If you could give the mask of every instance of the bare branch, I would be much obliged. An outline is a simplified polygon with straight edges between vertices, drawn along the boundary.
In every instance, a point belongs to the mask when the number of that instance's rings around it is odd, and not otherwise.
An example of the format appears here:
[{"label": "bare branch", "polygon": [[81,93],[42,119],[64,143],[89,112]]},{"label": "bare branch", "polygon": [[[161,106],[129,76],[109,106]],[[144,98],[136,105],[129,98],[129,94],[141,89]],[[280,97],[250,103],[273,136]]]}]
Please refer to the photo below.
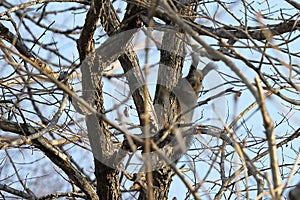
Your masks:
[{"label": "bare branch", "polygon": [[266,108],[262,88],[260,84],[258,76],[255,79],[258,88],[258,92],[260,100],[258,102],[259,106],[260,106],[263,118],[265,130],[266,130],[266,136],[268,141],[268,145],[270,156],[270,163],[272,171],[273,182],[275,191],[275,196],[272,198],[276,199],[280,199],[280,196],[282,192],[279,187],[280,187],[280,183],[281,181],[279,169],[278,164],[278,160],[276,144],[276,140],[275,135],[273,122],[270,117]]},{"label": "bare branch", "polygon": [[4,184],[0,184],[0,190],[2,190],[11,194],[18,196],[22,198],[29,199],[34,199],[34,197],[30,194],[27,193],[13,188]]}]

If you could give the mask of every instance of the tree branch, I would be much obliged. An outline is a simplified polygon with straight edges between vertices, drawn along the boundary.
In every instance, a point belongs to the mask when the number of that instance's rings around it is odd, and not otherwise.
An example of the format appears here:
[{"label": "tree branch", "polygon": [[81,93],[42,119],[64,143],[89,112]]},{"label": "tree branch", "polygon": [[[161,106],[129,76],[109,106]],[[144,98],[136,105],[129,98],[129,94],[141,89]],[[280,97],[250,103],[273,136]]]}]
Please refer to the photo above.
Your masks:
[{"label": "tree branch", "polygon": [[[200,35],[211,36],[215,38],[232,39],[249,39],[249,35],[253,39],[261,41],[267,39],[268,35],[266,35],[266,31],[270,33],[274,36],[292,32],[298,30],[300,26],[300,21],[290,20],[285,21],[277,24],[273,24],[261,26],[249,26],[245,27],[237,26],[232,26],[230,25],[217,28],[214,28],[198,24],[199,23],[186,19],[188,20],[184,20],[186,24],[188,24]],[[169,15],[167,15],[160,11],[161,12],[156,12],[155,17],[159,18],[165,22],[172,20]],[[147,9],[151,8],[152,5],[142,1],[133,0],[135,4]],[[150,25],[147,15],[142,14],[141,17],[146,25]],[[294,1],[290,0],[285,0],[291,4],[299,10],[299,4]],[[154,21],[155,27],[165,27],[165,25],[160,24]],[[173,27],[171,28],[179,31],[179,28]],[[157,11],[160,9],[158,7]]]},{"label": "tree branch", "polygon": [[276,140],[274,128],[274,124],[269,115],[266,107],[263,92],[262,86],[261,86],[259,77],[258,76],[254,79],[257,85],[259,98],[258,104],[260,107],[261,112],[263,119],[266,135],[266,136],[268,143],[268,148],[270,155],[270,166],[271,164],[273,182],[274,186],[275,196],[273,196],[274,199],[279,200],[281,195],[282,191],[280,187],[281,178],[278,163],[278,157],[277,153]]},{"label": "tree branch", "polygon": [[[119,60],[126,76],[133,100],[138,113],[139,119],[141,126],[146,126],[144,116],[146,110],[148,111],[149,121],[152,128],[157,131],[158,129],[158,122],[157,118],[152,102],[149,91],[144,91],[147,89],[143,86],[145,85],[145,81],[142,74],[138,58],[131,46],[127,46],[125,52],[120,52],[119,56]],[[135,33],[141,25],[139,19],[138,14],[142,10],[137,6],[133,5],[132,6],[130,2],[127,6],[125,15],[124,20],[120,22],[116,13],[110,1],[102,0],[106,3],[101,16],[101,22],[104,29],[108,35],[112,37],[117,34],[123,33],[129,35],[128,40],[131,41]]]},{"label": "tree branch", "polygon": [[34,199],[34,196],[31,195],[27,193],[13,188],[4,184],[0,184],[0,190],[2,190],[8,193],[21,197],[25,199]]},{"label": "tree branch", "polygon": [[[47,155],[48,158],[65,172],[68,176],[89,198],[94,200],[98,199],[98,197],[92,185],[88,182],[86,178],[81,175],[79,171],[78,171],[72,166],[68,160],[68,156],[54,147],[45,137],[41,136],[37,138],[32,140],[33,145],[34,145]],[[22,134],[22,136],[25,132],[25,135],[30,136],[36,134],[36,129],[31,126],[27,124],[19,124],[15,122],[10,122],[1,120],[0,127],[3,130],[13,132],[17,134]]]}]

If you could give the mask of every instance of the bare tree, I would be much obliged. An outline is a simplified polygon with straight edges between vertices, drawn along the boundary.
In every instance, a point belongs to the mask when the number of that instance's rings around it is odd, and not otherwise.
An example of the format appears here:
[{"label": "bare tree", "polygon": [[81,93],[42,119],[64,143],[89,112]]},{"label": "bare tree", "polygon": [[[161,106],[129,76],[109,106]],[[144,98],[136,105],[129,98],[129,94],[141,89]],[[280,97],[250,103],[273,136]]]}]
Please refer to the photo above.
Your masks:
[{"label": "bare tree", "polygon": [[0,79],[1,92],[0,101],[0,194],[3,199],[164,199],[260,199],[264,198],[281,199],[298,199],[299,165],[300,158],[298,137],[300,133],[299,118],[300,93],[299,40],[299,16],[300,4],[293,0],[269,1],[138,1],[66,0],[6,1],[2,0],[0,4],[0,46],[1,50]]}]

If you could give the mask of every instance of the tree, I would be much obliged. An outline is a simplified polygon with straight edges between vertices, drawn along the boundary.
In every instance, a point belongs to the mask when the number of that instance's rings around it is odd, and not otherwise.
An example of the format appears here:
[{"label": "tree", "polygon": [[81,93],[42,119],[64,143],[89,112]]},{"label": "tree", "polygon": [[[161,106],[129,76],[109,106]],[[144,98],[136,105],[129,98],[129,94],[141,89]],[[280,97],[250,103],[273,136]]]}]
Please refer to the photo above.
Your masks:
[{"label": "tree", "polygon": [[[157,1],[43,0],[11,2],[3,0],[1,4],[0,20],[1,50],[1,104],[0,133],[1,160],[0,193],[2,198],[47,199],[61,198],[84,199],[165,199],[173,198],[186,199],[214,198],[279,199],[284,198],[297,199],[299,175],[299,122],[299,76],[300,72],[298,47],[300,23],[298,17],[300,6],[296,1],[288,0],[278,2],[264,1]],[[184,189],[173,189],[184,185]]]}]

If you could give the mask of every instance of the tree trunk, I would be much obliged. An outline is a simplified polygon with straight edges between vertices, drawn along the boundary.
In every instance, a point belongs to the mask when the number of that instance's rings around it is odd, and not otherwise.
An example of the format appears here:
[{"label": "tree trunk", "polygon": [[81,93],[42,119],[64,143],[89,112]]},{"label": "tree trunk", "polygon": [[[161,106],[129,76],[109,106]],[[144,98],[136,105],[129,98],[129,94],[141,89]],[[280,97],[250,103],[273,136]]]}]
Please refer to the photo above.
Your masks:
[{"label": "tree trunk", "polygon": [[[161,53],[160,64],[158,72],[158,77],[155,96],[154,102],[160,130],[167,126],[174,123],[180,113],[180,105],[172,91],[178,82],[181,77],[183,65],[185,57],[185,36],[186,35],[171,31],[164,33]],[[153,180],[153,199],[168,199],[169,190],[174,172],[169,166],[164,164],[162,167],[152,172]],[[186,6],[180,10],[180,13],[184,14],[187,16],[191,15],[191,7]],[[146,190],[142,190],[139,196],[139,200],[144,200],[148,199]],[[172,157],[174,157],[174,151],[166,150],[167,155],[166,156],[172,160]],[[171,147],[165,147],[168,148],[173,148]]]}]

